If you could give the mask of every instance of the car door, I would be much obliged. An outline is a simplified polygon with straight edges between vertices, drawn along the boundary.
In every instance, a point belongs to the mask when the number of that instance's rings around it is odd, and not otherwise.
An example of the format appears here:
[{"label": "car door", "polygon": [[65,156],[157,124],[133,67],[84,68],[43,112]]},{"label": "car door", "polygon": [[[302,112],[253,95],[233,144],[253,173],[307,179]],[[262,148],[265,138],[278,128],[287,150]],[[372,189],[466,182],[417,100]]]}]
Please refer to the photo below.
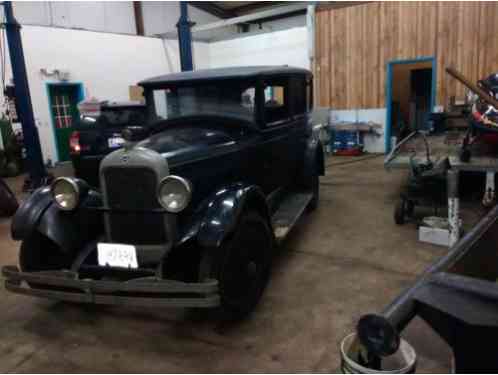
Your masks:
[{"label": "car door", "polygon": [[296,121],[293,119],[291,110],[292,106],[290,92],[290,82],[289,77],[278,77],[265,80],[263,86],[263,122],[261,151],[262,165],[262,169],[265,175],[267,189],[271,192],[289,185],[292,179],[292,171],[294,167],[292,164],[292,156]]}]

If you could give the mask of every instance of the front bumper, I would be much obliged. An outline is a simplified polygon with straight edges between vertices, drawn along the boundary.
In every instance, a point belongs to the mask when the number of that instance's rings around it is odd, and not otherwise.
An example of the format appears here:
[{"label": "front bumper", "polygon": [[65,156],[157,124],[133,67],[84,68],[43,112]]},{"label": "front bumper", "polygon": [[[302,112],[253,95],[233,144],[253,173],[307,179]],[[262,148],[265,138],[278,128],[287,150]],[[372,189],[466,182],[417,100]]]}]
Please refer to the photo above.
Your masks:
[{"label": "front bumper", "polygon": [[214,280],[198,283],[187,283],[174,280],[166,280],[153,277],[138,278],[125,281],[115,281],[82,279],[78,279],[78,273],[70,271],[54,271],[22,272],[15,266],[4,266],[1,272],[5,279],[5,288],[14,293],[74,302],[127,306],[171,307],[194,307],[205,308],[219,306],[220,302],[218,291],[218,282]]}]

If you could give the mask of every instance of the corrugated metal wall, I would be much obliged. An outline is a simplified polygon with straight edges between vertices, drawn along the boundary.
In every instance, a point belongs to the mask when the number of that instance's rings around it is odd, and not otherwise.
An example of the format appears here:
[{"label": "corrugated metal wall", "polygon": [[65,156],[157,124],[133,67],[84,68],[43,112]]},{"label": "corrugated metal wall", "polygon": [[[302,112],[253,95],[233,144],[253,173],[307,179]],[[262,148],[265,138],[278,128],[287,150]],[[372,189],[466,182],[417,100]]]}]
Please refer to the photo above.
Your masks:
[{"label": "corrugated metal wall", "polygon": [[387,63],[392,60],[409,59],[431,56],[437,57],[437,104],[445,105],[452,95],[462,99],[465,92],[463,86],[450,77],[444,71],[444,67],[452,65],[474,81],[498,70],[498,2],[384,2],[371,3],[338,9],[318,9],[316,19],[316,55],[315,76],[318,83],[318,105],[340,109],[373,108],[385,107],[385,84]]}]

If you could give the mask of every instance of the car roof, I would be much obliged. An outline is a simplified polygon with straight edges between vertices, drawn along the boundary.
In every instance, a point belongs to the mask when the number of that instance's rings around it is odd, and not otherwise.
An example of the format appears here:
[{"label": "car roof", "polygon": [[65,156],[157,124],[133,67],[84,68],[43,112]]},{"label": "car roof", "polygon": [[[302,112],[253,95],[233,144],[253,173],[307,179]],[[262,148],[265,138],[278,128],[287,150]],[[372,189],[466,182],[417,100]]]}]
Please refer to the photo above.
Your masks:
[{"label": "car roof", "polygon": [[113,108],[111,109],[118,108],[134,108],[145,107],[145,103],[138,101],[102,101],[101,103],[101,107],[104,108]]},{"label": "car roof", "polygon": [[234,67],[208,69],[204,69],[175,73],[154,77],[140,82],[139,85],[144,86],[153,86],[161,84],[184,83],[202,81],[211,81],[234,79],[252,79],[256,78],[280,75],[304,75],[311,76],[311,72],[307,69],[285,66],[256,66]]}]

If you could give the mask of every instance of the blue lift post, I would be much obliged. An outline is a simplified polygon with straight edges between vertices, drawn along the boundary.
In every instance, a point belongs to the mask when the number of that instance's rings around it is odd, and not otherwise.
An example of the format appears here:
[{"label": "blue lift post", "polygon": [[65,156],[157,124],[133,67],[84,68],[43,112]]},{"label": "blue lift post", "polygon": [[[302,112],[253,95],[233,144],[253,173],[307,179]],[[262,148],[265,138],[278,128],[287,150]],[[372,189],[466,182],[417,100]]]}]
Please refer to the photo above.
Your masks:
[{"label": "blue lift post", "polygon": [[192,52],[192,43],[191,32],[190,28],[194,23],[189,20],[188,16],[187,1],[180,1],[180,12],[181,10],[180,18],[177,24],[179,45],[180,59],[181,71],[193,71]]},{"label": "blue lift post", "polygon": [[21,26],[14,17],[12,7],[11,1],[3,2],[5,15],[5,24],[14,83],[14,87],[15,99],[17,104],[18,114],[22,127],[24,145],[26,150],[27,156],[28,171],[30,179],[30,188],[36,188],[42,185],[46,182],[47,174],[43,161],[41,147],[38,133],[34,118],[26,70],[20,30]]}]

